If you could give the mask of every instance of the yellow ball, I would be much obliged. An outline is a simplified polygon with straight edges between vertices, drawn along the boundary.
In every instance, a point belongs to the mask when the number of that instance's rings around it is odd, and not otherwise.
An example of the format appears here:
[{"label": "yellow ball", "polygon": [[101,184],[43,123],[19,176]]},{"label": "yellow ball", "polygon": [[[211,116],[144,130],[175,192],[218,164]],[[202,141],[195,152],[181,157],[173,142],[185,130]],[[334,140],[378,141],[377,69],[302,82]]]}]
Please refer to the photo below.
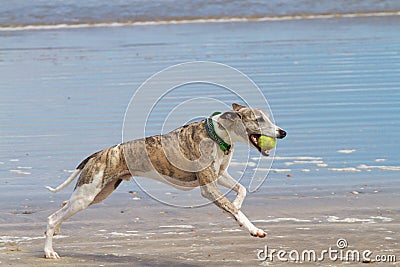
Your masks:
[{"label": "yellow ball", "polygon": [[267,136],[261,135],[258,140],[258,144],[262,150],[270,150],[274,148],[276,144],[276,138],[274,138]]}]

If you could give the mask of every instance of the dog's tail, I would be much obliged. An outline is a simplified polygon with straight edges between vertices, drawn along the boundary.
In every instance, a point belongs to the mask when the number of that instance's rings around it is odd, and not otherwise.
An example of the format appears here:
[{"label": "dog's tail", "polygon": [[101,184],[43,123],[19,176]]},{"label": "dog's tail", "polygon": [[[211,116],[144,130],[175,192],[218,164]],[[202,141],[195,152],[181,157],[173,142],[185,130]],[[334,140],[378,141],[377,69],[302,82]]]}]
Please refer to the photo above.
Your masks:
[{"label": "dog's tail", "polygon": [[76,169],[70,177],[57,187],[55,188],[49,187],[51,186],[46,186],[47,189],[54,193],[56,193],[62,190],[63,189],[72,182],[81,171],[81,169]]},{"label": "dog's tail", "polygon": [[70,184],[79,174],[90,159],[97,155],[100,152],[96,152],[85,159],[78,165],[76,169],[69,178],[68,178],[61,184],[57,187],[55,188],[49,187],[51,186],[46,186],[46,188],[50,191],[54,193],[56,193],[60,191]]}]

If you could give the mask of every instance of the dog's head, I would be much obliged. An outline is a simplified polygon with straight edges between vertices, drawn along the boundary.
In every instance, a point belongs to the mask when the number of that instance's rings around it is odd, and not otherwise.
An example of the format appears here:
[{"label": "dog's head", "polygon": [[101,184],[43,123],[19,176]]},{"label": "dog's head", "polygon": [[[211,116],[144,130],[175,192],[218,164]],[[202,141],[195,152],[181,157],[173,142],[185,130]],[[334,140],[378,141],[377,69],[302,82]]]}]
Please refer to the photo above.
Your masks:
[{"label": "dog's head", "polygon": [[242,142],[254,147],[264,155],[268,157],[270,150],[262,150],[258,144],[258,138],[262,135],[280,139],[284,138],[286,136],[286,132],[279,127],[272,123],[269,117],[266,113],[259,109],[246,107],[235,103],[232,104],[233,110],[223,113],[220,117],[219,121],[229,134],[232,141],[235,142]]}]

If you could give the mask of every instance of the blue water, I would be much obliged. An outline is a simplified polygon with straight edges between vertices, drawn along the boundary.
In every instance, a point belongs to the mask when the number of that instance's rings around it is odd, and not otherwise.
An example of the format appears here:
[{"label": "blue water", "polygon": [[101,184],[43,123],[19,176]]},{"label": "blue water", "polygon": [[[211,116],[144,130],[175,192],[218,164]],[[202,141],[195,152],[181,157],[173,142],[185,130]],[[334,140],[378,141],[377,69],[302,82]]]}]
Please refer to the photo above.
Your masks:
[{"label": "blue water", "polygon": [[[314,187],[332,188],[346,191],[366,185],[396,191],[399,187],[400,146],[398,140],[400,129],[400,36],[398,32],[399,16],[353,18],[219,23],[173,24],[135,27],[62,29],[0,32],[0,185],[5,196],[23,188],[33,194],[47,194],[42,186],[59,184],[82,159],[93,152],[120,142],[124,112],[134,91],[151,75],[172,65],[188,61],[205,60],[227,64],[247,74],[262,90],[269,102],[277,124],[288,132],[287,138],[278,142],[276,157],[292,157],[275,160],[271,167],[277,169],[290,169],[290,172],[271,172],[262,189],[271,194],[310,192]],[[58,21],[52,21],[52,13],[41,18],[42,9],[35,10],[31,5],[46,6],[54,4],[38,1],[28,3],[23,1],[2,5],[2,10],[16,8],[26,15],[0,23],[4,25],[61,23],[67,16],[56,16]],[[169,109],[184,99],[199,97],[215,97],[227,103],[235,99],[217,90],[207,90],[201,87],[170,98],[164,104]],[[103,2],[62,1],[56,4],[62,6],[71,4],[71,11],[79,5],[98,5]],[[327,165],[322,166],[312,163],[291,163],[302,157],[313,157]],[[240,162],[248,152],[247,147],[239,145],[235,155],[235,162]],[[376,10],[389,9],[398,2],[374,1]],[[161,107],[154,115],[154,131],[165,116]],[[361,164],[371,166],[394,166],[395,170],[372,168],[360,168]],[[213,111],[204,105],[198,116],[209,116]],[[95,9],[85,15],[95,17],[108,9]],[[233,14],[237,16],[259,16],[257,7],[254,12]],[[121,187],[126,191],[135,187],[133,183],[126,183]],[[239,175],[240,166],[232,167],[233,176]],[[336,171],[344,168],[354,168],[356,172]],[[176,121],[191,119],[182,114]],[[337,152],[344,149],[354,151],[349,154]],[[246,174],[242,183],[249,183]],[[58,12],[66,12],[63,6]],[[325,13],[321,8],[317,13]],[[265,2],[253,2],[260,5]]]},{"label": "blue water", "polygon": [[109,24],[117,22],[121,23],[150,22],[164,21],[168,22],[200,19],[204,20],[241,18],[254,19],[261,18],[301,16],[305,18],[313,15],[322,14],[338,15],[343,14],[356,14],[361,15],[371,13],[389,14],[400,11],[400,2],[395,0],[333,1],[288,0],[270,1],[251,0],[247,1],[231,0],[212,1],[192,0],[188,1],[164,0],[151,1],[135,0],[100,1],[94,0],[81,1],[77,0],[51,1],[44,0],[26,1],[19,0],[15,1],[3,1],[0,7],[0,29],[11,27],[11,29],[16,27],[33,25],[37,26],[62,24],[71,25],[77,25],[86,23],[93,24],[105,23]]}]

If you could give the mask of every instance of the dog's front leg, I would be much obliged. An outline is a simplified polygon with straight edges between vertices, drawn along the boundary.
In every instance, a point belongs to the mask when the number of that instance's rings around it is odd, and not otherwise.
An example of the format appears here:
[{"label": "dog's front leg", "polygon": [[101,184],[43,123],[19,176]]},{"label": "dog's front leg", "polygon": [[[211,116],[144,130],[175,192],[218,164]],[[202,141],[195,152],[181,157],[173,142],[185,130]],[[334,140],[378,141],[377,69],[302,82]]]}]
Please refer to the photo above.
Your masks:
[{"label": "dog's front leg", "polygon": [[252,236],[261,237],[261,238],[266,236],[266,234],[263,230],[259,229],[252,224],[247,217],[230,202],[220,191],[217,186],[216,175],[214,170],[210,167],[203,170],[197,174],[201,188],[201,192],[202,196],[208,199],[235,218],[239,225],[245,227],[249,231]]},{"label": "dog's front leg", "polygon": [[234,190],[237,194],[236,198],[235,199],[232,203],[238,210],[240,210],[245,197],[246,197],[246,188],[238,182],[232,177],[230,175],[226,170],[222,175],[222,176],[218,178],[218,184],[229,189],[230,189]]}]

